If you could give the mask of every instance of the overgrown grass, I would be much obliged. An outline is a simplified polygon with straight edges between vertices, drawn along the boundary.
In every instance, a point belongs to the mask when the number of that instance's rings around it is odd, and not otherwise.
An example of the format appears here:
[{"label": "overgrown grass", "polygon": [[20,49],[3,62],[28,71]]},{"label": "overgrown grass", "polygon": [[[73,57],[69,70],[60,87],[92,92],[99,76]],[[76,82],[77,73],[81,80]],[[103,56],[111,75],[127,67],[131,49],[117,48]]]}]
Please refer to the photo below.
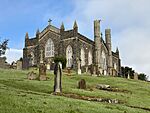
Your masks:
[{"label": "overgrown grass", "polygon": [[[124,104],[113,104],[98,102],[92,102],[83,100],[75,99],[59,96],[55,96],[51,94],[53,91],[54,76],[52,73],[48,72],[47,76],[49,77],[49,80],[45,81],[31,80],[27,80],[27,75],[28,71],[6,70],[0,68],[0,113],[125,113],[123,112],[132,113],[145,113],[150,111],[137,108],[132,108],[128,106],[132,106],[146,108],[150,108],[150,83],[142,81],[128,80],[123,78],[113,77],[92,77],[88,75],[79,75],[73,74],[75,75],[69,76],[63,75],[62,80],[62,87],[64,93],[73,93],[84,96],[94,96],[102,98],[118,99],[124,102]],[[107,84],[113,87],[129,91],[127,92],[113,92],[109,91],[99,90],[95,88],[96,84]],[[82,78],[86,80],[87,88],[86,90],[82,90],[77,88],[78,81]]]}]

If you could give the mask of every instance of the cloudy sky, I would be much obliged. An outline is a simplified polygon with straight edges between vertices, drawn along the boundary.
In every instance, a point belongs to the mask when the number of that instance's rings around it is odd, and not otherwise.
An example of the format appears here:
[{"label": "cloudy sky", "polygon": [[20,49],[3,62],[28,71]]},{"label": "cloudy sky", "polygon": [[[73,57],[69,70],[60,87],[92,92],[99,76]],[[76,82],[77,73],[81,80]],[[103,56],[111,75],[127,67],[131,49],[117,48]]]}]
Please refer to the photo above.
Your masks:
[{"label": "cloudy sky", "polygon": [[104,31],[107,27],[112,29],[112,36],[113,50],[115,51],[116,47],[118,47],[121,55],[122,65],[126,66],[127,65],[132,67],[138,72],[143,72],[150,76],[150,51],[149,53],[150,47],[150,0],[5,0],[1,0],[0,9],[0,36],[2,41],[5,37],[9,39],[9,46],[11,49],[7,51],[8,62],[12,62],[12,60],[15,60],[22,56],[22,49],[24,46],[24,41],[25,33],[28,32],[31,37],[35,35],[35,33],[38,28],[41,30],[48,24],[47,22],[49,18],[52,19],[52,24],[60,28],[62,21],[64,22],[66,29],[71,29],[73,25],[74,20],[78,20],[77,21],[79,28],[79,32],[92,39],[93,39],[93,19],[101,19],[101,30],[104,35]]}]

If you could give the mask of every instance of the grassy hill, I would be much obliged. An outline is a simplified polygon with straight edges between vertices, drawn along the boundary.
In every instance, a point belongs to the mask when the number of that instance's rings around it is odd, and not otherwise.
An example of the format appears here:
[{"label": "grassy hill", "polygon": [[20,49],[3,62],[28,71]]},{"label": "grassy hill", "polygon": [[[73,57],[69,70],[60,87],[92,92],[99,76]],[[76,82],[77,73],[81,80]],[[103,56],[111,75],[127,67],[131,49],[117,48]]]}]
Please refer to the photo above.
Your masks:
[{"label": "grassy hill", "polygon": [[[0,68],[0,113],[145,113],[150,112],[150,83],[142,81],[128,80],[123,78],[115,77],[93,77],[89,75],[74,75],[68,76],[64,74],[62,78],[62,89],[64,94],[73,94],[77,95],[81,97],[93,97],[107,99],[116,99],[122,102],[120,104],[116,104],[104,102],[89,101],[85,100],[70,98],[63,96],[52,95],[53,90],[54,76],[48,72],[47,76],[50,78],[46,81],[30,80],[27,79],[27,75],[28,71],[6,70]],[[118,91],[114,91],[100,90],[95,88],[97,84],[107,84],[114,88],[118,88]],[[86,80],[87,88],[86,90],[78,89],[77,86],[78,81],[82,78]]]}]

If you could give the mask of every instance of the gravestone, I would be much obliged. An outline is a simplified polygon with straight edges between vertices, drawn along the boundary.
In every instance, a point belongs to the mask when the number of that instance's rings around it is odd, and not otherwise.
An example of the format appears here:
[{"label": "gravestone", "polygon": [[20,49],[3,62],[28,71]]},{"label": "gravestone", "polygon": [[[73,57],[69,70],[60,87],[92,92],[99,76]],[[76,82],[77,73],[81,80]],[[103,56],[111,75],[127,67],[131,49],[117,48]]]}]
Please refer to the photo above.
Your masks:
[{"label": "gravestone", "polygon": [[22,70],[22,61],[18,60],[17,63],[17,70]]},{"label": "gravestone", "polygon": [[130,79],[130,74],[128,73],[127,79]]},{"label": "gravestone", "polygon": [[47,80],[46,75],[46,67],[44,63],[42,63],[41,65],[40,63],[39,70],[39,80],[43,81],[41,80]]},{"label": "gravestone", "polygon": [[71,69],[69,68],[67,68],[67,75],[70,76],[71,74]]},{"label": "gravestone", "polygon": [[96,73],[96,66],[93,66],[93,72],[92,76],[97,76]]},{"label": "gravestone", "polygon": [[88,66],[85,67],[86,73],[87,75],[88,72]]},{"label": "gravestone", "polygon": [[56,63],[54,69],[54,76],[55,74],[54,83],[54,93],[58,93],[62,92],[62,83],[61,85],[62,81],[61,83],[62,79],[62,65],[59,61],[59,63]]},{"label": "gravestone", "polygon": [[80,75],[81,73],[81,62],[78,58],[77,63],[77,74]]},{"label": "gravestone", "polygon": [[37,74],[32,71],[28,73],[27,76],[28,80],[35,80],[37,78]]},{"label": "gravestone", "polygon": [[43,61],[43,51],[42,49],[40,55],[40,59],[39,72],[39,80],[46,80],[47,79],[46,76],[46,68],[47,70],[45,63]]},{"label": "gravestone", "polygon": [[134,80],[138,80],[138,73],[135,72],[134,75]]},{"label": "gravestone", "polygon": [[78,83],[78,88],[81,89],[86,89],[86,81],[83,79],[81,79]]}]

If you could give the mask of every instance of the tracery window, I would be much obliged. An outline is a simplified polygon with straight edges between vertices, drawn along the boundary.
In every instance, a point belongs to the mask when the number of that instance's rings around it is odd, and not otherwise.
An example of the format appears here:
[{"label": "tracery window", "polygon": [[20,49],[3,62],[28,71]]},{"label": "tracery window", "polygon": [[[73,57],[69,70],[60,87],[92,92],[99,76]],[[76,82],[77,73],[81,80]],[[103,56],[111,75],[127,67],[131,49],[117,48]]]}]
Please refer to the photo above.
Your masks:
[{"label": "tracery window", "polygon": [[49,38],[45,46],[45,57],[54,57],[54,44],[52,40],[50,39]]}]

